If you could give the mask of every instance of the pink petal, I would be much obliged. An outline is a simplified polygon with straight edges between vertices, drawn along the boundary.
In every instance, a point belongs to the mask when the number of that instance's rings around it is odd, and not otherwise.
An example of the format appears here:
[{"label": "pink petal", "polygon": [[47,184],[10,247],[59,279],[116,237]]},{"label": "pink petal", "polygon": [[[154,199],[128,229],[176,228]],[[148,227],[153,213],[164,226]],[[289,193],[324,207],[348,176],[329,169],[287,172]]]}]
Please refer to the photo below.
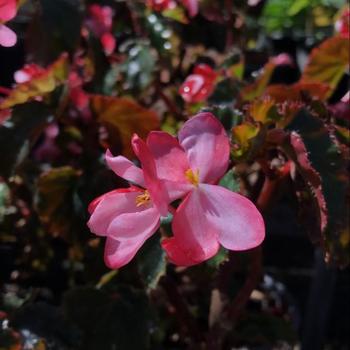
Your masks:
[{"label": "pink petal", "polygon": [[182,0],[183,5],[186,7],[191,18],[197,15],[198,13],[198,0]]},{"label": "pink petal", "polygon": [[253,248],[261,244],[265,236],[265,228],[264,221],[260,213],[253,203],[245,197],[236,193],[230,191],[220,186],[201,184],[199,187],[205,197],[202,207],[203,213],[210,225],[216,228],[218,235],[219,242],[227,249],[240,251]]},{"label": "pink petal", "polygon": [[186,79],[180,87],[179,89],[179,93],[185,101],[189,103],[198,102],[205,100],[206,96],[202,94],[199,94],[201,90],[205,85],[205,80],[204,76],[197,74],[190,74]]},{"label": "pink petal", "polygon": [[179,139],[181,146],[185,149],[191,167],[194,171],[199,170],[199,174],[200,182],[215,183],[223,176],[228,166],[230,146],[229,145],[229,141],[225,131],[220,122],[210,113],[200,113],[189,120],[184,124],[179,133]]},{"label": "pink petal", "polygon": [[107,235],[108,229],[109,226],[116,217],[124,213],[132,213],[144,210],[143,206],[137,207],[136,204],[136,197],[144,192],[140,189],[134,188],[111,191],[96,199],[90,204],[89,209],[91,216],[87,224],[91,231],[97,235],[101,235],[103,236]]},{"label": "pink petal", "polygon": [[143,171],[126,158],[121,156],[114,157],[111,152],[107,150],[105,155],[106,161],[109,167],[119,176],[142,187],[145,187],[145,183],[144,178]]},{"label": "pink petal", "polygon": [[213,69],[212,67],[207,64],[205,64],[201,63],[201,64],[196,65],[194,69],[193,68],[193,73],[196,74],[202,75],[207,81],[211,81],[214,82],[217,76],[217,74]]},{"label": "pink petal", "polygon": [[206,203],[206,199],[202,192],[196,189],[189,194],[176,210],[172,225],[174,236],[171,240],[163,240],[162,245],[169,257],[170,261],[178,265],[187,266],[194,265],[210,258],[216,254],[219,248],[218,237],[216,228],[207,220],[204,214]]},{"label": "pink petal", "polygon": [[129,213],[120,214],[112,221],[108,228],[107,235],[119,241],[123,241],[145,236],[150,231],[155,232],[159,226],[159,222],[160,217],[159,212],[155,207],[148,205],[144,205],[137,208],[142,210]]},{"label": "pink petal", "polygon": [[107,32],[101,35],[101,44],[103,48],[106,55],[111,55],[115,49],[116,45],[116,41],[114,37],[111,33]]},{"label": "pink petal", "polygon": [[145,182],[146,187],[149,192],[151,197],[154,204],[158,209],[162,216],[166,216],[168,212],[168,208],[169,198],[165,188],[161,181],[158,180],[156,167],[154,159],[146,143],[135,134],[132,139],[132,146],[134,151],[136,155],[139,159],[141,163],[144,176]]},{"label": "pink petal", "polygon": [[181,197],[192,189],[192,186],[186,178],[185,173],[189,168],[189,164],[185,152],[179,144],[176,138],[167,133],[159,131],[152,131],[147,138],[147,144],[155,160],[158,178],[167,181],[163,181],[168,193],[171,202],[172,201]]},{"label": "pink petal", "polygon": [[15,45],[17,41],[17,37],[16,35],[11,29],[4,25],[0,24],[0,45],[6,47],[11,47]]},{"label": "pink petal", "polygon": [[176,138],[165,132],[159,131],[154,131],[148,134],[147,144],[155,160],[157,171],[157,175],[162,179],[166,179],[176,181],[186,182],[185,172],[189,169],[189,165],[186,154]]},{"label": "pink petal", "polygon": [[6,22],[10,20],[16,16],[17,9],[17,5],[16,0],[0,0],[0,21],[5,22]]},{"label": "pink petal", "polygon": [[155,232],[149,231],[146,235],[142,237],[138,237],[137,239],[131,239],[121,242],[117,241],[110,237],[107,237],[105,248],[104,259],[105,263],[109,268],[113,269],[117,269],[125,265],[131,261],[137,252],[147,239]]}]

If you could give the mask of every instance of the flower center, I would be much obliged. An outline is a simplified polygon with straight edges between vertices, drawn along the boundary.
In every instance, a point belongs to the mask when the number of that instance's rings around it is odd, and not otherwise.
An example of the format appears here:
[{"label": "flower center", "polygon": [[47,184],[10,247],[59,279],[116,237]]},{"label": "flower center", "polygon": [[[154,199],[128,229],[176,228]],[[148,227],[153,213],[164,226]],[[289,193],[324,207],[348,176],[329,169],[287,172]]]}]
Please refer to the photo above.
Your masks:
[{"label": "flower center", "polygon": [[188,181],[192,184],[197,187],[199,183],[199,170],[193,171],[192,169],[188,169],[187,171],[186,169],[185,175]]},{"label": "flower center", "polygon": [[135,202],[136,202],[136,206],[139,207],[139,206],[147,204],[150,200],[150,195],[147,189],[143,193],[137,196]]}]

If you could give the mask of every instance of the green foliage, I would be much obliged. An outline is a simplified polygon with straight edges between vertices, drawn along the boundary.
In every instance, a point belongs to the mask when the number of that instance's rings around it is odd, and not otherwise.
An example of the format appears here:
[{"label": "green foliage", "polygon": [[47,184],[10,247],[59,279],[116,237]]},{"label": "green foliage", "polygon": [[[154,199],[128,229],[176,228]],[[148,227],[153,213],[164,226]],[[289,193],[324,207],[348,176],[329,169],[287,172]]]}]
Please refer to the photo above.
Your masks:
[{"label": "green foliage", "polygon": [[154,235],[153,237],[146,242],[143,248],[138,256],[138,270],[146,286],[147,290],[151,290],[156,288],[160,278],[165,274],[166,270],[166,255],[163,249],[161,248],[158,235]]}]

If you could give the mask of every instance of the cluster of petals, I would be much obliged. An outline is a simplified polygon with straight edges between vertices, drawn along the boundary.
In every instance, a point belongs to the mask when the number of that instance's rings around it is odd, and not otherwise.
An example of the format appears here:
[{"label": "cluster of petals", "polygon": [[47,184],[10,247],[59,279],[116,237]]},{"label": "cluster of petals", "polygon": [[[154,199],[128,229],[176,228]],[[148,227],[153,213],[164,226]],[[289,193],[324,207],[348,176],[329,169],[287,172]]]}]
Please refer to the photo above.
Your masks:
[{"label": "cluster of petals", "polygon": [[113,20],[113,11],[111,7],[107,6],[101,6],[97,4],[91,4],[88,9],[90,17],[87,23],[88,27],[97,38],[99,38],[102,46],[106,55],[112,54],[116,46],[116,42],[115,38],[111,32],[112,28]]},{"label": "cluster of petals", "polygon": [[[173,0],[148,0],[146,5],[155,11],[159,12],[175,8],[177,5],[175,1]],[[185,7],[190,17],[195,17],[198,13],[198,0],[180,0],[181,4]]]},{"label": "cluster of petals", "polygon": [[214,84],[217,77],[216,73],[209,65],[205,64],[199,64],[193,69],[193,73],[189,75],[180,87],[179,92],[182,97],[186,102],[190,103],[194,103],[203,101],[207,99],[212,93],[214,89]]},{"label": "cluster of petals", "polygon": [[[106,160],[110,168],[118,175],[132,183],[132,187],[112,191],[94,200],[89,206],[90,218],[88,225],[91,231],[98,235],[106,236],[105,263],[112,268],[119,268],[131,260],[145,241],[156,232],[160,224],[160,218],[167,215],[169,211],[173,212],[172,230],[173,236],[162,240],[162,246],[171,262],[180,266],[191,266],[202,262],[214,256],[221,246],[231,250],[245,250],[258,246],[264,238],[265,232],[264,223],[261,215],[251,200],[216,184],[226,172],[228,166],[230,149],[228,137],[220,122],[210,113],[200,113],[185,123],[176,138],[165,132],[154,131],[149,134],[145,143],[136,134],[132,140],[132,146],[141,164],[142,170],[122,156],[113,157],[107,150]],[[178,199],[183,199],[177,209],[171,209],[171,202]]]},{"label": "cluster of petals", "polygon": [[8,27],[3,24],[13,19],[16,15],[17,11],[17,4],[16,0],[0,0],[0,45],[6,47],[11,47],[15,45],[17,41],[17,37],[15,33]]}]

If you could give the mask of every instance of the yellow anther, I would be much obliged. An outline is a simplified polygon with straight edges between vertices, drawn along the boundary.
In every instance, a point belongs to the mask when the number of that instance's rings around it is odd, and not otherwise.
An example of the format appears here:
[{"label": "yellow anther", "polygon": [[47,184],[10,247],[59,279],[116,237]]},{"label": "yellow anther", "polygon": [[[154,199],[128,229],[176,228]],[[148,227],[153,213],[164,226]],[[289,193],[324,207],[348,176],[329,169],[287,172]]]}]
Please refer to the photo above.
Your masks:
[{"label": "yellow anther", "polygon": [[136,206],[139,207],[139,206],[147,204],[150,200],[150,195],[148,191],[146,189],[143,193],[137,196],[135,202],[136,200]]},{"label": "yellow anther", "polygon": [[188,181],[192,184],[196,186],[198,186],[199,182],[199,170],[193,171],[192,169],[188,169],[187,171],[186,169],[185,175]]}]

